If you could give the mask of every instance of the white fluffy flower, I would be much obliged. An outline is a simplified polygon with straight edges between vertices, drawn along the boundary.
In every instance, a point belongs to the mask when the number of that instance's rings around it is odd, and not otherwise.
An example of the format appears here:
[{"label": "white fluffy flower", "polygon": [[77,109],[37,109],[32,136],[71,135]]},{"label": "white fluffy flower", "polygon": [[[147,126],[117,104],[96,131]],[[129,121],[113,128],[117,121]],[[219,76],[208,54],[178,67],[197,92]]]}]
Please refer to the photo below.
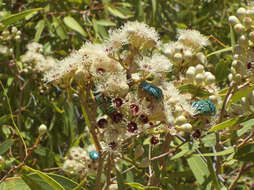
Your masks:
[{"label": "white fluffy flower", "polygon": [[144,73],[149,74],[150,73],[155,75],[161,73],[170,72],[172,67],[172,65],[168,58],[160,54],[154,54],[151,58],[149,57],[143,57],[143,59],[138,61],[138,65],[140,70],[146,72]]},{"label": "white fluffy flower", "polygon": [[181,29],[179,30],[178,31],[178,40],[187,46],[188,46],[192,47],[196,49],[197,48],[202,48],[208,45],[209,43],[209,42],[208,38],[200,33],[199,31],[195,30],[187,30]]}]

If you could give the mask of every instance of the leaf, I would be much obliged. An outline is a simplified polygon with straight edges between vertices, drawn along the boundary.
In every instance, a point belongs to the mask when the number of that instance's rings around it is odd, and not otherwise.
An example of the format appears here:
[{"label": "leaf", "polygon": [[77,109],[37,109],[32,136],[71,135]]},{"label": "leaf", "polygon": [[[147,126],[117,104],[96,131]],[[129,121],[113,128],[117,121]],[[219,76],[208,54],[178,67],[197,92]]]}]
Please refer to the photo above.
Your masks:
[{"label": "leaf", "polygon": [[34,40],[36,42],[38,42],[40,38],[42,32],[45,26],[45,21],[44,20],[40,20],[36,26],[35,29],[36,27],[36,32]]},{"label": "leaf", "polygon": [[119,169],[116,169],[116,175],[117,179],[118,189],[125,189],[125,187],[123,178],[122,174],[117,170]]},{"label": "leaf", "polygon": [[236,154],[235,152],[235,156],[234,158],[241,161],[249,162],[253,162],[254,160],[254,143],[250,143],[250,144],[245,145],[237,149]]},{"label": "leaf", "polygon": [[11,115],[9,114],[7,114],[0,117],[0,125],[4,124],[10,120],[11,119]]},{"label": "leaf", "polygon": [[68,38],[68,36],[67,36],[65,31],[64,30],[63,25],[62,27],[62,22],[59,22],[61,21],[57,18],[53,16],[53,25],[57,34],[61,39],[62,40],[64,40]]},{"label": "leaf", "polygon": [[63,20],[66,25],[73,30],[81,34],[82,36],[87,37],[87,34],[80,25],[74,18],[70,16],[68,16],[64,17],[64,20]]},{"label": "leaf", "polygon": [[185,84],[187,85],[183,85],[179,87],[178,86],[178,91],[179,89],[180,93],[190,93],[196,96],[201,97],[206,97],[210,95],[211,94],[207,91],[196,86],[192,84]]},{"label": "leaf", "polygon": [[[234,26],[230,25],[230,35],[231,43],[231,47],[235,47],[236,42],[235,38],[234,29],[233,31],[233,27]],[[232,48],[232,52],[234,55],[234,48]]]},{"label": "leaf", "polygon": [[1,144],[0,145],[0,155],[1,155],[8,151],[9,148],[13,145],[14,141],[10,139],[8,139]]},{"label": "leaf", "polygon": [[206,181],[210,174],[208,168],[207,164],[204,161],[201,157],[195,157],[193,156],[188,159],[187,160],[188,164],[192,171],[197,181],[200,185],[204,183]]},{"label": "leaf", "polygon": [[21,12],[16,14],[12,14],[5,17],[0,21],[0,23],[4,25],[3,28],[1,25],[0,27],[0,31],[1,31],[7,27],[8,26],[20,20],[24,19],[29,15],[37,13],[40,10],[42,10],[42,8],[34,8],[36,9],[32,9]]},{"label": "leaf", "polygon": [[204,144],[205,147],[211,147],[215,146],[216,142],[216,137],[215,133],[211,133],[213,134],[209,134],[202,138],[201,140]]},{"label": "leaf", "polygon": [[20,178],[8,178],[10,179],[6,180],[0,184],[0,190],[31,190],[27,184]]},{"label": "leaf", "polygon": [[133,188],[137,189],[138,190],[145,190],[144,186],[142,184],[133,182],[134,183],[125,183],[128,185]]},{"label": "leaf", "polygon": [[241,88],[241,89],[236,91],[230,99],[228,105],[229,105],[236,102],[240,101],[242,97],[244,97],[248,96],[249,93],[254,90],[254,86],[246,86],[245,88]]},{"label": "leaf", "polygon": [[107,26],[116,26],[116,24],[109,20],[106,20],[102,19],[100,20],[96,20],[96,22],[98,25]]},{"label": "leaf", "polygon": [[223,129],[231,127],[237,124],[239,124],[243,122],[253,118],[254,116],[254,115],[247,115],[249,116],[244,116],[232,119],[227,120],[214,126],[210,129],[209,128],[209,132],[211,132],[219,130],[223,130]]},{"label": "leaf", "polygon": [[217,54],[224,53],[224,52],[233,51],[233,48],[231,47],[228,47],[224,48],[220,50],[215,51],[207,55],[207,57]]},{"label": "leaf", "polygon": [[221,81],[227,78],[230,71],[229,70],[229,63],[225,61],[220,61],[216,64],[215,69],[215,73],[216,79],[217,81]]},{"label": "leaf", "polygon": [[47,190],[43,188],[37,183],[39,182],[37,182],[29,176],[25,175],[23,175],[21,176],[25,183],[33,190],[33,189],[40,190]]},{"label": "leaf", "polygon": [[193,154],[193,156],[223,156],[234,152],[234,147],[231,147],[227,149],[219,152],[213,153],[207,153],[197,154]]},{"label": "leaf", "polygon": [[63,186],[61,184],[56,181],[51,177],[45,173],[38,170],[36,170],[26,166],[23,167],[37,174],[42,180],[53,188],[53,190],[65,190]]},{"label": "leaf", "polygon": [[254,125],[254,119],[251,119],[247,121],[240,124],[242,127],[243,125],[243,128],[236,131],[238,132],[236,132],[238,137],[242,136],[244,134],[252,129],[253,129]]},{"label": "leaf", "polygon": [[112,15],[120,18],[125,19],[132,17],[133,16],[128,16],[122,13],[119,9],[109,6],[108,5],[107,9]]}]

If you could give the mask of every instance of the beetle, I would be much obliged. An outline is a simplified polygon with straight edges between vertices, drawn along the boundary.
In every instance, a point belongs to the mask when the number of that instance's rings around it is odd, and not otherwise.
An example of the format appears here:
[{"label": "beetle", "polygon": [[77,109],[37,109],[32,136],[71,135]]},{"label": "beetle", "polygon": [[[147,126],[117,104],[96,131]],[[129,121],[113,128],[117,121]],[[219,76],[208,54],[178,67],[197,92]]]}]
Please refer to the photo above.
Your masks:
[{"label": "beetle", "polygon": [[200,101],[196,101],[192,103],[192,107],[196,109],[194,110],[199,113],[198,114],[210,115],[211,114],[215,113],[216,109],[215,104],[210,100],[198,100]]},{"label": "beetle", "polygon": [[90,152],[89,153],[89,157],[93,160],[97,160],[99,157],[99,155],[97,151],[93,150]]},{"label": "beetle", "polygon": [[162,90],[158,87],[154,85],[143,81],[143,82],[140,83],[140,85],[141,89],[145,91],[147,94],[151,95],[157,99],[157,100],[161,100],[163,98],[163,94]]}]

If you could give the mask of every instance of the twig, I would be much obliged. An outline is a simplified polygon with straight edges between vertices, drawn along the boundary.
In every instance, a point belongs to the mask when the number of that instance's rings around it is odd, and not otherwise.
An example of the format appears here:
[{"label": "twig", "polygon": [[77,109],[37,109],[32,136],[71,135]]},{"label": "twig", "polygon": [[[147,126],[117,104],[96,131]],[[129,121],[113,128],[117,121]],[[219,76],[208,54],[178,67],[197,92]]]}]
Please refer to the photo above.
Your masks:
[{"label": "twig", "polygon": [[152,164],[151,159],[152,146],[153,145],[149,144],[149,150],[148,154],[149,164],[149,177],[148,184],[146,185],[150,186],[151,184],[152,179],[153,175],[153,173],[151,164],[151,162]]},{"label": "twig", "polygon": [[35,144],[30,148],[29,148],[27,153],[23,161],[17,166],[12,167],[4,177],[0,180],[0,184],[11,174],[15,172],[15,171],[19,169],[26,164],[27,159],[29,158],[32,153],[38,146],[39,145],[41,136],[39,136],[36,140]]},{"label": "twig", "polygon": [[233,190],[234,186],[238,183],[237,182],[241,176],[243,172],[246,165],[246,163],[241,166],[243,167],[240,167],[239,172],[236,177],[232,183],[229,187],[228,190]]},{"label": "twig", "polygon": [[113,155],[109,154],[108,156],[108,160],[107,163],[108,161],[107,166],[107,177],[105,185],[104,184],[103,190],[107,190],[109,186],[111,183],[111,173],[112,165]]}]

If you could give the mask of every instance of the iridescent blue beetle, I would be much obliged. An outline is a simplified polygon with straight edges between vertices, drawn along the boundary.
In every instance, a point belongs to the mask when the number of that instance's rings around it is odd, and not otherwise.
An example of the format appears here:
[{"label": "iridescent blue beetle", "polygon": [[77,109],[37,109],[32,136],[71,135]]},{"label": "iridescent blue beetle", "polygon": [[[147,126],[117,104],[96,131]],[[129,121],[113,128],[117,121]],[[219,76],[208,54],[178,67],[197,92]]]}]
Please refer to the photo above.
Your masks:
[{"label": "iridescent blue beetle", "polygon": [[158,87],[156,87],[156,86],[146,82],[142,82],[141,81],[140,86],[144,91],[150,95],[151,95],[157,99],[157,100],[161,100],[163,98],[163,94],[162,90]]},{"label": "iridescent blue beetle", "polygon": [[215,113],[216,109],[215,105],[212,101],[208,100],[198,100],[200,101],[196,101],[192,103],[192,107],[196,109],[194,110],[199,114],[210,115]]},{"label": "iridescent blue beetle", "polygon": [[93,160],[97,160],[99,157],[99,155],[97,151],[93,150],[94,151],[89,152],[89,157]]}]

